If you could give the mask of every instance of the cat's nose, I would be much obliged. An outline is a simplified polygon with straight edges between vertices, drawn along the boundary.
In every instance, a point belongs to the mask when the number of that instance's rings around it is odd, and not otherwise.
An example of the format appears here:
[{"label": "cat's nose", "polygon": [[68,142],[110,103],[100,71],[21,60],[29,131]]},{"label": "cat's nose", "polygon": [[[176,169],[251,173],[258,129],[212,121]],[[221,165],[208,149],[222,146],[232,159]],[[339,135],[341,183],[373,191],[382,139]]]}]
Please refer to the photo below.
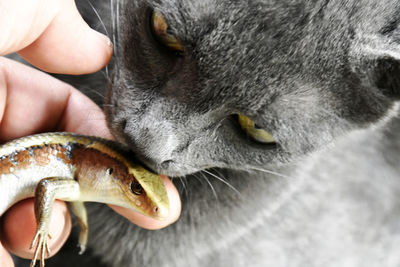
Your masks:
[{"label": "cat's nose", "polygon": [[163,168],[170,165],[173,160],[173,156],[180,144],[179,137],[171,126],[166,123],[155,125],[146,125],[132,124],[128,121],[124,126],[124,140],[126,140],[131,149],[135,152],[140,159],[153,166],[157,166],[157,168]]}]

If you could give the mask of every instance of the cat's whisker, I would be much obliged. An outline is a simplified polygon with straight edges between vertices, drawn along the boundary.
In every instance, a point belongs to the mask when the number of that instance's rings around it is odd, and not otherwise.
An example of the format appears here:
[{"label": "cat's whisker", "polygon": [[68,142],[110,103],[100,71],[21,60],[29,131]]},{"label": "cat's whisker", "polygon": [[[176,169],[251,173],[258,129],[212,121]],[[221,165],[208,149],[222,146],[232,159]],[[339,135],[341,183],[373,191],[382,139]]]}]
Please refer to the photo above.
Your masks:
[{"label": "cat's whisker", "polygon": [[275,171],[270,170],[256,167],[250,166],[248,166],[249,169],[262,172],[277,176],[290,179],[294,179],[294,177],[289,176],[279,173]]},{"label": "cat's whisker", "polygon": [[191,175],[196,179],[203,185],[204,183],[203,179],[202,179],[197,175],[195,174]]},{"label": "cat's whisker", "polygon": [[111,23],[112,31],[112,41],[114,45],[114,56],[116,67],[116,69],[119,69],[119,62],[118,64],[119,58],[118,39],[118,34],[119,34],[118,30],[120,25],[119,26],[120,12],[120,0],[114,1],[116,0],[110,0]]},{"label": "cat's whisker", "polygon": [[84,122],[100,122],[104,121],[104,118],[100,118],[96,119],[85,119]]},{"label": "cat's whisker", "polygon": [[210,175],[220,181],[227,185],[227,186],[235,192],[240,196],[241,196],[241,193],[232,185],[227,181],[220,177],[207,170],[203,170],[200,172],[204,172]]},{"label": "cat's whisker", "polygon": [[[110,0],[110,7],[111,17],[112,33],[112,40],[115,46],[116,42],[116,38],[115,33],[116,29],[115,25],[115,21],[114,4],[114,0]],[[116,54],[116,50],[114,50],[115,55]]]},{"label": "cat's whisker", "polygon": [[218,170],[221,170],[216,168],[214,169],[213,169],[217,174],[225,180],[227,180],[225,176],[224,178],[224,175]]},{"label": "cat's whisker", "polygon": [[[116,12],[117,12],[116,17],[117,30],[120,29],[120,23],[119,25],[120,19],[119,21],[120,15],[120,5],[119,1],[117,1],[117,5]],[[118,35],[118,32],[117,33]]]},{"label": "cat's whisker", "polygon": [[219,201],[218,196],[214,187],[206,175],[202,172],[198,173],[201,174],[206,181],[210,187],[216,200],[218,201],[218,199]]},{"label": "cat's whisker", "polygon": [[99,14],[97,10],[92,4],[90,0],[86,0],[92,9],[99,21],[104,31],[108,37],[110,37],[109,33],[105,25],[103,20]]},{"label": "cat's whisker", "polygon": [[108,81],[106,82],[111,82],[111,78],[109,72],[108,64],[107,64],[104,69],[104,71],[101,71],[101,72],[106,80]]},{"label": "cat's whisker", "polygon": [[[186,177],[184,176],[179,176],[177,177],[173,177],[170,179],[175,179],[175,178],[179,179],[180,183],[181,183],[183,188],[183,192],[185,193],[187,199],[189,195],[189,191],[188,188],[189,188],[186,183],[187,183]],[[171,164],[176,164],[172,162]]]},{"label": "cat's whisker", "polygon": [[[110,38],[112,38],[111,37],[108,31],[106,26],[105,25],[104,21],[101,17],[97,10],[93,5],[90,0],[86,0],[86,1],[90,6],[94,13],[98,19],[102,28],[103,29],[105,34]],[[108,81],[110,81],[109,71],[108,69],[108,65],[106,65],[105,68],[105,72],[102,72],[107,80]]]},{"label": "cat's whisker", "polygon": [[188,190],[185,179],[183,178],[185,177],[179,177],[179,179],[182,185],[183,189],[187,194],[188,192]]},{"label": "cat's whisker", "polygon": [[188,192],[186,191],[188,191],[186,183],[186,179],[185,181],[184,177],[180,176],[181,177],[171,177],[171,180],[174,181],[176,179],[178,179],[180,183],[182,186],[182,193],[185,193],[187,195]]},{"label": "cat's whisker", "polygon": [[[98,91],[94,89],[92,89],[88,87],[86,88],[83,88],[84,89],[85,89],[86,92],[89,92],[97,95],[98,96],[99,96],[103,99],[105,99],[105,95],[104,95]],[[81,88],[82,90],[82,86]]]},{"label": "cat's whisker", "polygon": [[84,121],[104,121],[104,118],[99,119],[101,118],[97,119],[87,119]]}]

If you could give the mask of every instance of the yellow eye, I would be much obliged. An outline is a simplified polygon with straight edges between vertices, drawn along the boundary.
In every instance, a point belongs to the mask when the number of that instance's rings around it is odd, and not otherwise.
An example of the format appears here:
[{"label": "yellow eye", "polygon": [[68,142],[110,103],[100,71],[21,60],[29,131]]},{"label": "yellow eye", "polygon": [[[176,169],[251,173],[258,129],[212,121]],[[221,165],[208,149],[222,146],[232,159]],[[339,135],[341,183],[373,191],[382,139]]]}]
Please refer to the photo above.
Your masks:
[{"label": "yellow eye", "polygon": [[270,134],[266,131],[257,127],[255,123],[248,117],[244,115],[240,114],[238,116],[238,121],[241,127],[245,132],[248,135],[258,142],[266,144],[271,144],[275,143],[275,141],[271,134]]},{"label": "yellow eye", "polygon": [[165,19],[161,13],[157,11],[153,11],[151,21],[151,25],[153,33],[157,40],[168,49],[179,52],[183,52],[183,47],[182,45],[175,36],[169,33],[168,32],[168,25]]}]

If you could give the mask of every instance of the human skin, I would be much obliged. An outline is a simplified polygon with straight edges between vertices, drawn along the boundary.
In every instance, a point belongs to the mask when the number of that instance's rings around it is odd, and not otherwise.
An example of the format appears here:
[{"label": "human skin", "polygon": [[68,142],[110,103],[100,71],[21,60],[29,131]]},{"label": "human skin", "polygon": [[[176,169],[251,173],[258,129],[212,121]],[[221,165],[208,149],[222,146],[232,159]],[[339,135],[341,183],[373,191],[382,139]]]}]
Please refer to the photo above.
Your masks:
[{"label": "human skin", "polygon": [[[0,32],[0,55],[17,52],[32,64],[41,69],[52,73],[77,74],[89,73],[100,69],[108,62],[112,55],[112,45],[108,38],[90,29],[80,16],[73,0],[20,0],[16,1],[0,0]],[[104,115],[99,107],[88,98],[72,87],[40,71],[5,58],[0,57],[0,143],[33,133],[52,131],[66,131],[89,135],[96,135],[108,138],[112,137],[106,126]],[[14,265],[8,251],[25,258],[32,258],[32,252],[29,247],[36,228],[33,210],[33,199],[19,202],[3,215],[0,226],[0,266],[8,267]],[[180,215],[181,203],[176,189],[168,178],[163,175],[163,180],[166,186],[170,201],[170,216],[161,222],[126,209],[112,206],[114,210],[139,226],[149,229],[160,229],[176,221]],[[71,227],[71,220],[65,203],[57,200],[52,216],[50,230],[50,242],[51,256],[57,252],[68,237]]]}]

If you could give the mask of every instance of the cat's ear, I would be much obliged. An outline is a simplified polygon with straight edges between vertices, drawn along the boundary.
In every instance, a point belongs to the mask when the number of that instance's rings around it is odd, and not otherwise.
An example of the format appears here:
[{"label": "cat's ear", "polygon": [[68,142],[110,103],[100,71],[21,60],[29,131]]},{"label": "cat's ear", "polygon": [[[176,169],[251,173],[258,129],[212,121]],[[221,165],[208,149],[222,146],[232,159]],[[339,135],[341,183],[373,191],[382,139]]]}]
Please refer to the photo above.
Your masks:
[{"label": "cat's ear", "polygon": [[363,36],[355,39],[357,40],[351,50],[351,55],[354,60],[354,71],[361,75],[362,80],[378,88],[384,95],[395,98],[400,98],[400,28],[398,28],[397,39],[395,35],[380,34]]}]

